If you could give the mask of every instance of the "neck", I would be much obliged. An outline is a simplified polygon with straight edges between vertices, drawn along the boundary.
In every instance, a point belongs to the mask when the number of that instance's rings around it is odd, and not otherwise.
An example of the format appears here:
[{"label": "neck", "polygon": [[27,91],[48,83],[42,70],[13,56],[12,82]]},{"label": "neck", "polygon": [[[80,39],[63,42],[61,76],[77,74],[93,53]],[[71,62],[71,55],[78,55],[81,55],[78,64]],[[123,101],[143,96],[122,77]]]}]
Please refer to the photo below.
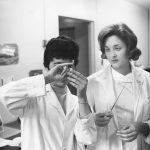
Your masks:
[{"label": "neck", "polygon": [[63,110],[66,115],[66,98],[67,88],[66,87],[62,87],[56,86],[52,84],[51,85],[56,95]]},{"label": "neck", "polygon": [[131,67],[130,62],[129,64],[123,67],[119,68],[115,69],[117,68],[112,68],[121,74],[126,75],[131,72]]},{"label": "neck", "polygon": [[51,84],[52,87],[55,92],[58,93],[62,94],[66,93],[67,88],[66,87],[62,87],[56,86],[53,84]]}]

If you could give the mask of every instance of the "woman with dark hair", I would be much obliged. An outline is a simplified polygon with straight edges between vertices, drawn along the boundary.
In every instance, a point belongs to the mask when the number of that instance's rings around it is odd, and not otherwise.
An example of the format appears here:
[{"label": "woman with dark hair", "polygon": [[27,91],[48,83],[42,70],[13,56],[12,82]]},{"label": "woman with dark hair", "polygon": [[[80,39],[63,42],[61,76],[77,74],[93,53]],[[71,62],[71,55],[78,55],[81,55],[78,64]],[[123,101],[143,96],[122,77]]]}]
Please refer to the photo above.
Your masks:
[{"label": "woman with dark hair", "polygon": [[[76,66],[78,62],[79,47],[75,41],[68,37],[64,36],[59,36],[50,40],[47,45],[44,54],[44,67],[46,68],[47,72],[44,74],[26,78],[16,81],[7,84],[1,87],[0,98],[3,99],[10,113],[17,116],[21,117],[21,149],[24,150],[85,150],[85,145],[90,145],[96,141],[97,133],[95,124],[94,119],[94,114],[92,113],[87,101],[86,93],[87,83],[87,78],[80,73],[70,67]],[[70,91],[68,87],[68,83],[75,87],[77,91],[77,96],[73,95]]]},{"label": "woman with dark hair", "polygon": [[[137,37],[129,27],[125,23],[111,25],[106,27],[99,33],[98,40],[102,54],[102,58],[108,60],[110,65],[97,72],[89,77],[88,80],[87,95],[90,105],[95,113],[95,122],[97,126],[98,136],[97,142],[93,149],[98,150],[150,150],[150,74],[142,69],[134,66],[129,62],[132,60],[137,60],[141,54],[141,51],[137,47]],[[92,149],[90,146],[87,148]]]}]

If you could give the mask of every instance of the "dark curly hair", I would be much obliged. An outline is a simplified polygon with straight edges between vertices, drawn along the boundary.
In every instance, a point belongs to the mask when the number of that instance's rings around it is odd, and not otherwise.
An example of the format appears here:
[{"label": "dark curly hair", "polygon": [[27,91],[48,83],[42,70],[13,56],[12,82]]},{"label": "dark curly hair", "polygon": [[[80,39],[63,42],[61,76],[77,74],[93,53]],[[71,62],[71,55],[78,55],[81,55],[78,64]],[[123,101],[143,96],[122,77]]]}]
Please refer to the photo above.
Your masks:
[{"label": "dark curly hair", "polygon": [[108,26],[107,26],[101,30],[98,36],[98,41],[100,45],[100,49],[102,53],[101,57],[104,59],[106,59],[105,51],[104,46],[105,48],[105,43],[108,37],[113,36],[111,35],[115,35],[117,36],[126,44],[127,48],[127,56],[128,54],[130,61],[131,59],[134,60],[138,60],[140,55],[141,55],[141,51],[137,48],[137,38],[133,31],[125,24],[123,23],[119,23],[121,24],[115,24]]},{"label": "dark curly hair", "polygon": [[53,38],[47,43],[46,48],[44,52],[44,63],[43,63],[45,67],[49,69],[49,63],[54,59],[52,58],[61,59],[65,59],[74,60],[74,65],[76,66],[78,64],[79,48],[78,44],[72,39],[70,37],[64,36],[59,36],[55,38]]}]

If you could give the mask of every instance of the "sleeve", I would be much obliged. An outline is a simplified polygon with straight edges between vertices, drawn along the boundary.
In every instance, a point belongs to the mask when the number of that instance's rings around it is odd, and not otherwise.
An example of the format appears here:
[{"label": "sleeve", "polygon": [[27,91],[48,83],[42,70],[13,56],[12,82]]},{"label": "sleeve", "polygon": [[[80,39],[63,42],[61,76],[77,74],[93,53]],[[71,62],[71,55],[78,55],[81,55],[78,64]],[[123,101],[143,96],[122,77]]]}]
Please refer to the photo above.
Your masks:
[{"label": "sleeve", "polygon": [[23,109],[27,104],[29,99],[30,99],[40,96],[45,95],[45,83],[44,76],[42,75],[37,75],[39,76],[35,76],[22,79],[17,81],[13,81],[5,85],[0,88],[0,99],[6,106],[9,111],[14,115],[19,116],[21,117],[23,114]]},{"label": "sleeve", "polygon": [[[150,107],[148,107],[148,110],[144,110],[148,113],[149,118],[148,116],[149,119],[143,122],[146,123],[149,127],[149,131],[150,129]],[[147,73],[147,77],[148,75],[147,80],[148,85],[147,88],[147,92],[149,96],[150,86],[150,73]],[[150,131],[148,135],[148,136],[145,137],[145,142],[150,145]],[[147,106],[149,106],[148,104]]]},{"label": "sleeve", "polygon": [[78,114],[77,119],[77,120],[74,131],[77,141],[77,142],[81,143],[85,145],[94,145],[96,143],[97,137],[97,131],[94,119],[94,113],[92,113],[88,115],[86,119],[80,118]]},{"label": "sleeve", "polygon": [[90,106],[92,112],[95,112],[95,102],[93,96],[93,91],[94,87],[93,89],[94,85],[92,85],[92,83],[90,79],[88,77],[88,81],[87,92],[86,91],[88,103]]}]

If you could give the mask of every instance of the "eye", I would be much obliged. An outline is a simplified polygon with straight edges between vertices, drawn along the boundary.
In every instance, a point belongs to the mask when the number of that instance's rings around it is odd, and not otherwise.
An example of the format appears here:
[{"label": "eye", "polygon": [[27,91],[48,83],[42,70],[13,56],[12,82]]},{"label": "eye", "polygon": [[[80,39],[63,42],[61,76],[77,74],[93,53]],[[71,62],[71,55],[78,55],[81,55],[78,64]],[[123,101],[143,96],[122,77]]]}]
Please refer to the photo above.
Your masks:
[{"label": "eye", "polygon": [[105,49],[105,52],[109,52],[110,50],[111,49],[107,47],[103,48]]},{"label": "eye", "polygon": [[121,49],[121,47],[116,47],[114,48],[116,51],[120,51]]}]

